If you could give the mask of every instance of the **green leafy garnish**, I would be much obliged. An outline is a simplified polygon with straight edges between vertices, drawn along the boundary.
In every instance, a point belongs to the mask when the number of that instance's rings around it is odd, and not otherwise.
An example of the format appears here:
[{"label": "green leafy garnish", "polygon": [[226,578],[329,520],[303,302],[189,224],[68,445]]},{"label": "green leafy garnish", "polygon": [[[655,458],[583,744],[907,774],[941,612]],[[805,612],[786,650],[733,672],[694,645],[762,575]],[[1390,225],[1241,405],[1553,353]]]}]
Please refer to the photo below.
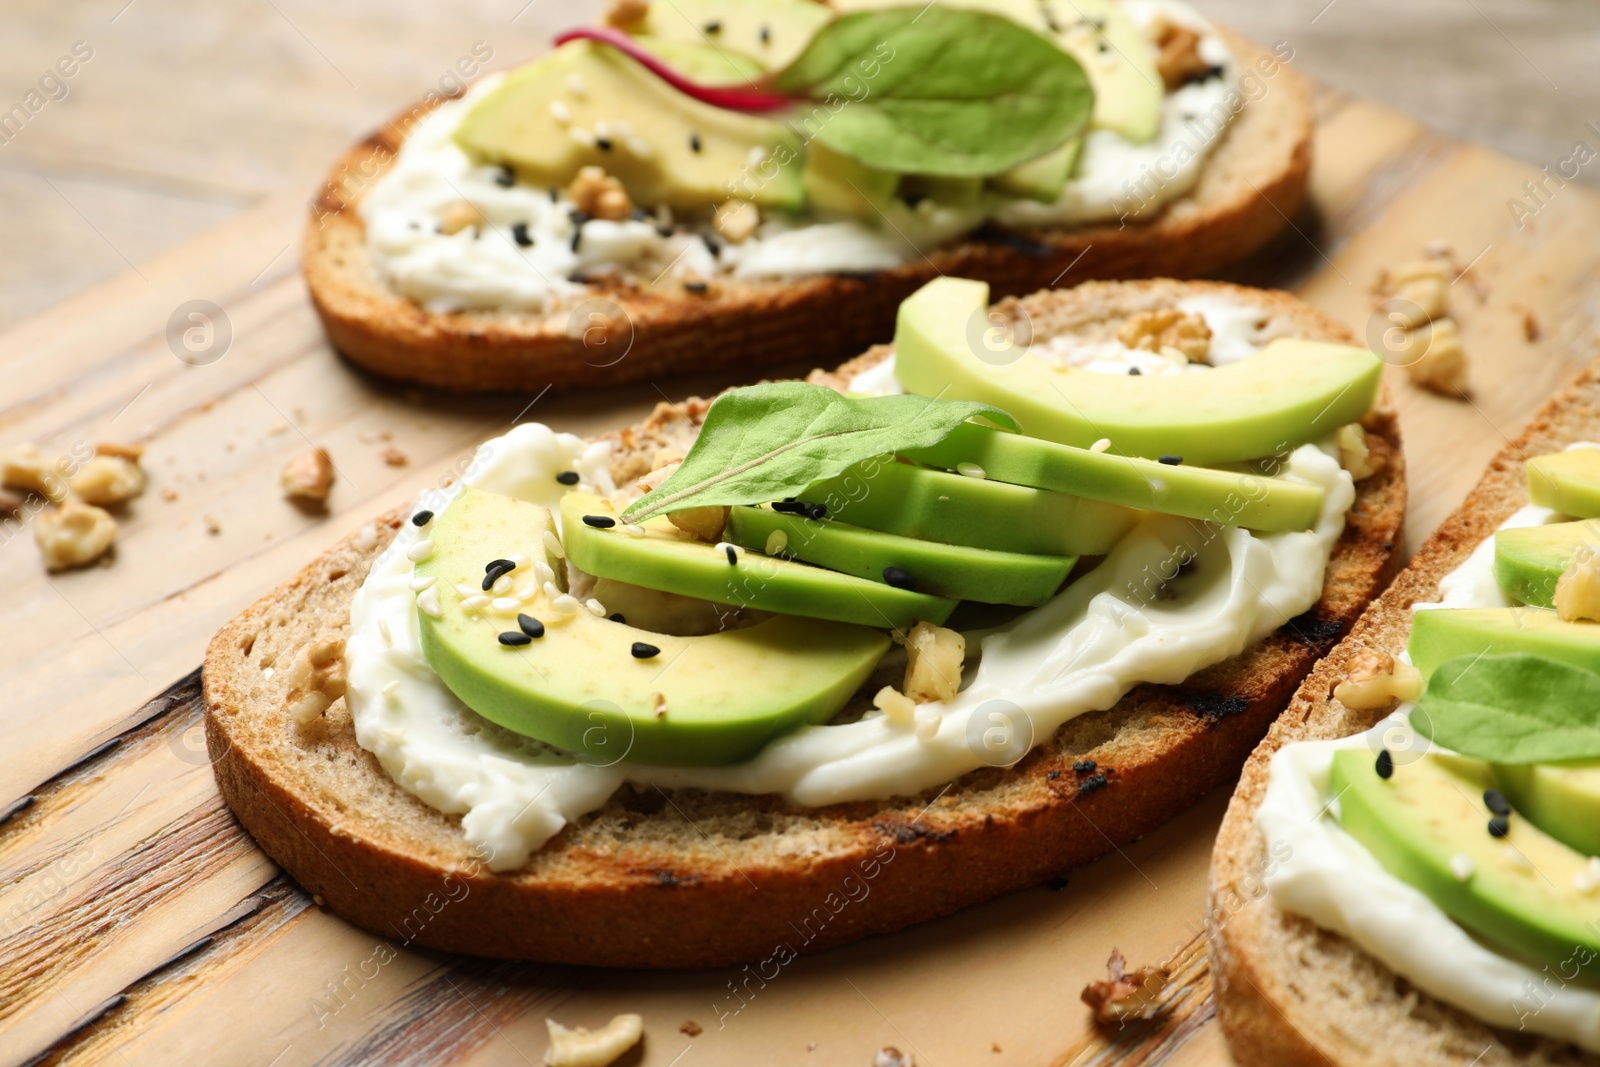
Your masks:
[{"label": "green leafy garnish", "polygon": [[1537,655],[1515,653],[1457,657],[1437,667],[1410,718],[1417,733],[1464,755],[1500,763],[1535,763],[1600,757],[1600,673]]},{"label": "green leafy garnish", "polygon": [[772,76],[771,87],[778,93],[817,102],[813,109],[794,120],[825,145],[870,167],[897,172],[959,177],[994,175],[1058,147],[1085,129],[1093,107],[1093,90],[1079,62],[1044,36],[1002,15],[981,11],[922,4],[843,14],[822,28],[790,66]]},{"label": "green leafy garnish", "polygon": [[730,391],[712,403],[695,442],[680,466],[659,486],[623,511],[624,521],[639,522],[659,514],[701,506],[765,503],[800,493],[816,481],[835,476],[857,462],[901,450],[934,445],[964,420],[980,415],[1015,430],[1016,421],[999,409],[979,402],[943,400],[913,395],[849,398],[825,387],[799,382],[764,384]]}]

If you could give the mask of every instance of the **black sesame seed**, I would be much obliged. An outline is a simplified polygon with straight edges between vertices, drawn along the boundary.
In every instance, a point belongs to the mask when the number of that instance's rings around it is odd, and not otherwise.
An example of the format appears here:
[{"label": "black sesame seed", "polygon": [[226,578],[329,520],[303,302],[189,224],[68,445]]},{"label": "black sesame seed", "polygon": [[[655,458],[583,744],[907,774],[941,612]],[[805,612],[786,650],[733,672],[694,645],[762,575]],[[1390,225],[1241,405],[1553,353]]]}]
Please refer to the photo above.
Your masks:
[{"label": "black sesame seed", "polygon": [[827,513],[827,506],[818,502],[805,505],[805,513],[808,518],[814,520],[820,520],[826,517]]},{"label": "black sesame seed", "polygon": [[759,31],[759,40],[764,45],[769,44],[771,39],[771,32],[769,27],[763,25]]},{"label": "black sesame seed", "polygon": [[702,294],[708,291],[708,284],[703,281],[686,281],[683,286],[686,291],[695,294]]},{"label": "black sesame seed", "polygon": [[1495,815],[1489,820],[1487,828],[1490,835],[1498,839],[1505,838],[1509,833],[1509,818],[1505,815]]},{"label": "black sesame seed", "polygon": [[1392,755],[1387,748],[1380,750],[1375,762],[1375,770],[1379,777],[1386,780],[1392,777],[1394,770],[1394,764]]},{"label": "black sesame seed", "polygon": [[570,241],[570,250],[575,253],[579,250],[582,236],[582,232],[581,227],[575,228]]},{"label": "black sesame seed", "polygon": [[1080,776],[1089,774],[1095,771],[1097,766],[1096,761],[1092,759],[1084,759],[1075,762],[1072,766],[1073,771]]},{"label": "black sesame seed", "polygon": [[909,590],[913,590],[915,586],[913,579],[907,571],[899,567],[891,566],[883,568],[882,575],[883,581],[892,587]]},{"label": "black sesame seed", "polygon": [[1501,791],[1490,789],[1483,792],[1483,800],[1488,809],[1496,815],[1509,816],[1511,812],[1511,806]]},{"label": "black sesame seed", "polygon": [[515,172],[511,167],[502,165],[494,180],[497,185],[504,187],[510,187],[514,185],[516,179]]},{"label": "black sesame seed", "polygon": [[545,626],[540,620],[525,614],[518,614],[516,620],[521,631],[530,639],[542,637],[545,632]]},{"label": "black sesame seed", "polygon": [[656,646],[643,642],[633,642],[631,646],[631,655],[637,659],[649,659],[659,655],[660,649]]},{"label": "black sesame seed", "polygon": [[805,513],[807,509],[807,505],[791,500],[785,500],[772,502],[770,506],[774,512],[790,514],[801,514]]},{"label": "black sesame seed", "polygon": [[581,210],[574,208],[569,211],[569,216],[575,227],[580,227],[592,219],[591,215]]},{"label": "black sesame seed", "polygon": [[1104,774],[1094,773],[1082,780],[1079,784],[1079,796],[1087,795],[1102,789],[1108,784],[1108,780]]},{"label": "black sesame seed", "polygon": [[609,620],[621,624],[625,624],[626,620],[623,614],[619,612],[613,613],[608,616]]},{"label": "black sesame seed", "polygon": [[698,154],[702,151],[702,143],[698,133],[691,133],[689,144],[691,151]]},{"label": "black sesame seed", "polygon": [[613,147],[613,143],[611,139],[604,137],[596,137],[596,147],[605,152],[611,151]]},{"label": "black sesame seed", "polygon": [[559,200],[559,189],[554,187],[553,187],[548,190],[548,194],[550,202],[555,203]]},{"label": "black sesame seed", "polygon": [[555,476],[555,480],[562,485],[576,485],[580,479],[578,472],[569,470],[560,472]]},{"label": "black sesame seed", "polygon": [[434,512],[430,510],[422,510],[413,515],[411,519],[412,524],[419,527],[424,526],[433,520]]},{"label": "black sesame seed", "polygon": [[524,646],[531,643],[532,638],[529,634],[519,631],[508,631],[498,634],[498,640],[501,645],[508,647]]},{"label": "black sesame seed", "polygon": [[1102,42],[1098,44],[1098,51],[1102,54],[1109,53],[1111,49],[1108,43]]},{"label": "black sesame seed", "polygon": [[1046,779],[1052,781],[1059,779],[1062,772],[1057,769],[1051,769],[1046,772]]},{"label": "black sesame seed", "polygon": [[713,20],[705,23],[704,28],[705,35],[716,35],[720,33],[722,28],[720,21]]},{"label": "black sesame seed", "polygon": [[1127,373],[1130,376],[1140,376],[1143,372],[1137,367],[1130,367]]},{"label": "black sesame seed", "polygon": [[520,221],[512,224],[511,233],[516,244],[521,247],[530,247],[535,243],[528,231],[528,222]]},{"label": "black sesame seed", "polygon": [[709,235],[703,235],[702,239],[711,254],[715,256],[720,254],[721,244],[717,239]]},{"label": "black sesame seed", "polygon": [[1168,454],[1164,454],[1158,457],[1158,462],[1165,465],[1181,465],[1183,461],[1183,456]]},{"label": "black sesame seed", "polygon": [[492,560],[486,567],[486,573],[481,587],[485,592],[489,591],[498,579],[515,569],[516,565],[512,561],[503,559]]},{"label": "black sesame seed", "polygon": [[582,520],[585,525],[598,529],[608,529],[616,526],[616,520],[608,516],[598,515],[583,515]]},{"label": "black sesame seed", "polygon": [[671,237],[674,232],[672,226],[662,225],[656,228],[656,231],[659,236],[663,238]]},{"label": "black sesame seed", "polygon": [[725,554],[729,564],[732,565],[737,565],[737,554],[733,545],[725,545]]}]

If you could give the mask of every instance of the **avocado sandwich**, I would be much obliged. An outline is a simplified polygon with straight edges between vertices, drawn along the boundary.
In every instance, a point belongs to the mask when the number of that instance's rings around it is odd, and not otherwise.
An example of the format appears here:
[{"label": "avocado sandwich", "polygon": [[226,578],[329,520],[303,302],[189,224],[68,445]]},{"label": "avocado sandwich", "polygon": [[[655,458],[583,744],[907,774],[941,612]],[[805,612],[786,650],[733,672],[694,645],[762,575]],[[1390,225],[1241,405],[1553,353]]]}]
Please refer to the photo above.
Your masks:
[{"label": "avocado sandwich", "polygon": [[893,340],[833,370],[658,407],[643,423],[588,440],[528,422],[482,445],[461,478],[367,524],[219,631],[205,661],[206,734],[222,796],[265,851],[333,911],[362,926],[438,950],[603,966],[701,967],[809,952],[913,924],[1051,877],[1145,834],[1230,778],[1315,661],[1335,643],[1393,572],[1406,494],[1398,428],[1380,393],[1381,362],[1334,322],[1288,295],[1197,281],[1098,282],[990,304],[984,282],[941,277],[903,302]]},{"label": "avocado sandwich", "polygon": [[1317,666],[1246,766],[1213,852],[1208,930],[1220,1021],[1241,1065],[1600,1065],[1600,629],[1600,444],[1600,368],[1591,366],[1543,409],[1333,652]]},{"label": "avocado sandwich", "polygon": [[940,274],[987,280],[1000,297],[1083,279],[1204,276],[1262,246],[1297,212],[1306,191],[1312,121],[1308,91],[1288,65],[1293,49],[1264,50],[1205,20],[1180,0],[965,0],[933,4],[900,0],[631,0],[614,5],[606,24],[570,31],[543,57],[421,100],[351,150],[334,167],[312,203],[301,256],[311,296],[336,350],[374,373],[454,391],[581,386],[851,354],[889,335],[899,301]]}]

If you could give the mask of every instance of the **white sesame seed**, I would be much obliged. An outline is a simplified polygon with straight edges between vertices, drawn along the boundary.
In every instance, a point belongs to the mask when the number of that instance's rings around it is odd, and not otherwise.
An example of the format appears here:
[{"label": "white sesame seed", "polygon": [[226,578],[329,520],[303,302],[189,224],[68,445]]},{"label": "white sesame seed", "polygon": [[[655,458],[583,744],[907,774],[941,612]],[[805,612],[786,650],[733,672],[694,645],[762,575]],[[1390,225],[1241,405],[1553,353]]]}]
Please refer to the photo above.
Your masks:
[{"label": "white sesame seed", "polygon": [[594,127],[594,133],[599,138],[611,138],[614,134],[614,130],[612,124],[606,120],[600,119],[595,122]]},{"label": "white sesame seed", "polygon": [[630,536],[639,537],[644,536],[646,532],[645,528],[639,523],[628,523],[621,526]]},{"label": "white sesame seed", "polygon": [[630,137],[634,134],[633,128],[629,122],[621,119],[612,120],[612,128],[617,136],[625,138]]},{"label": "white sesame seed", "polygon": [[469,598],[478,595],[480,591],[479,588],[466,583],[454,583],[453,587],[459,596],[463,598]]},{"label": "white sesame seed", "polygon": [[581,77],[578,73],[574,72],[569,74],[566,80],[567,87],[571,93],[580,98],[586,95],[586,85]]},{"label": "white sesame seed", "polygon": [[274,668],[269,667],[263,668],[262,675],[264,680],[270,680],[275,673]]},{"label": "white sesame seed", "polygon": [[651,143],[641,137],[635,136],[627,138],[626,145],[629,151],[634,155],[642,159],[650,159],[654,153],[654,149]]},{"label": "white sesame seed", "polygon": [[962,462],[957,465],[957,472],[964,476],[979,479],[984,479],[986,475],[985,469],[976,463],[966,462]]},{"label": "white sesame seed", "polygon": [[1591,894],[1600,886],[1600,882],[1591,877],[1587,871],[1580,871],[1573,877],[1573,886],[1578,892],[1586,895]]},{"label": "white sesame seed", "polygon": [[509,593],[513,583],[509,574],[503,574],[492,583],[490,591],[497,596],[504,596]]},{"label": "white sesame seed", "polygon": [[1456,853],[1450,858],[1449,865],[1452,873],[1458,881],[1464,882],[1471,878],[1475,870],[1475,864],[1471,856],[1465,853]]},{"label": "white sesame seed", "polygon": [[431,617],[438,618],[443,614],[439,604],[436,588],[431,588],[418,595],[416,602],[419,609]]},{"label": "white sesame seed", "polygon": [[546,597],[553,602],[563,595],[562,591],[551,581],[547,581],[543,585],[542,589]]},{"label": "white sesame seed", "polygon": [[569,128],[568,132],[572,139],[578,143],[587,147],[594,147],[596,144],[596,137],[594,133],[586,129],[574,126]]},{"label": "white sesame seed", "polygon": [[554,571],[548,564],[542,561],[536,561],[533,566],[534,575],[536,582],[541,583],[553,582],[554,577]]},{"label": "white sesame seed", "polygon": [[565,559],[565,552],[560,540],[556,536],[553,531],[546,530],[543,536],[543,542],[548,554],[558,559]]},{"label": "white sesame seed", "polygon": [[553,119],[557,122],[564,125],[570,122],[571,118],[570,110],[563,101],[556,100],[549,103],[549,112]]},{"label": "white sesame seed", "polygon": [[521,610],[522,602],[513,597],[501,596],[493,599],[490,606],[495,613],[503,615],[514,615]]},{"label": "white sesame seed", "polygon": [[377,624],[381,639],[385,647],[392,647],[392,634],[386,619],[379,618]]},{"label": "white sesame seed", "polygon": [[1509,863],[1520,870],[1532,870],[1532,864],[1522,852],[1510,844],[1503,846],[1502,853]]},{"label": "white sesame seed", "polygon": [[515,589],[511,595],[515,596],[518,600],[525,603],[535,597],[539,591],[539,584],[535,581],[529,581]]},{"label": "white sesame seed", "polygon": [[572,614],[577,612],[581,606],[578,600],[569,594],[561,594],[552,601],[553,608],[563,614]]},{"label": "white sesame seed", "polygon": [[410,582],[410,589],[414,592],[420,592],[434,585],[437,580],[436,576],[428,575],[413,578]]},{"label": "white sesame seed", "polygon": [[398,690],[400,683],[399,679],[393,679],[382,687],[381,694],[387,697],[392,696]]},{"label": "white sesame seed", "polygon": [[780,529],[774,529],[769,535],[765,543],[764,550],[767,555],[776,555],[782,552],[787,546],[787,533]]},{"label": "white sesame seed", "polygon": [[488,595],[482,594],[475,594],[464,599],[461,605],[464,611],[476,613],[479,612],[490,604],[491,599]]},{"label": "white sesame seed", "polygon": [[914,731],[915,736],[920,740],[925,741],[932,740],[937,734],[943,718],[931,709],[919,709],[916,713]]},{"label": "white sesame seed", "polygon": [[602,603],[593,597],[584,602],[584,606],[594,615],[602,618],[606,616],[606,611]]},{"label": "white sesame seed", "polygon": [[1090,451],[1097,453],[1102,453],[1107,451],[1111,447],[1111,442],[1109,438],[1101,438],[1094,442],[1090,447]]},{"label": "white sesame seed", "polygon": [[769,153],[766,148],[759,146],[754,146],[748,151],[746,162],[748,167],[752,169],[761,167],[765,163]]},{"label": "white sesame seed", "polygon": [[517,553],[506,557],[513,565],[513,570],[528,567],[530,561],[527,555],[521,553]]},{"label": "white sesame seed", "polygon": [[738,552],[738,547],[727,542],[718,542],[714,547],[716,551],[720,554],[726,555],[731,549],[736,556]]},{"label": "white sesame seed", "polygon": [[434,543],[431,539],[420,538],[411,545],[407,552],[407,558],[413,562],[420,562],[426,559],[433,553]]}]

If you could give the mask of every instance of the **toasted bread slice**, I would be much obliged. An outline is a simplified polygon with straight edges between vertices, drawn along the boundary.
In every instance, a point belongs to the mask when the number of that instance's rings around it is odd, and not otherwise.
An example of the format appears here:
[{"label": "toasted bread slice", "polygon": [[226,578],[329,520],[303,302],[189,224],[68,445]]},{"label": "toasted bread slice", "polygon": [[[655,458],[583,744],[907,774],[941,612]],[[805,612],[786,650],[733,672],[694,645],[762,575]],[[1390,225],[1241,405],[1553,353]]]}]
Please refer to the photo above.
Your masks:
[{"label": "toasted bread slice", "polygon": [[[601,809],[572,823],[514,873],[482,871],[458,824],[399,788],[357,742],[342,698],[309,728],[295,726],[286,711],[288,665],[310,643],[345,637],[350,603],[373,561],[409,512],[400,507],[338,546],[224,627],[209,646],[204,672],[207,735],[221,793],[262,848],[331,909],[367,929],[439,949],[583,964],[694,968],[764,958],[784,944],[805,952],[906,926],[1056,875],[1150,831],[1232,775],[1317,658],[1333,645],[1392,574],[1406,499],[1396,418],[1381,405],[1366,420],[1373,454],[1383,467],[1360,484],[1346,529],[1334,549],[1320,603],[1247,651],[1174,686],[1139,685],[1112,709],[1074,719],[1012,769],[975,771],[941,790],[883,801],[803,809],[771,796],[624,788]],[[1091,284],[1000,303],[1001,313],[1028,312],[1036,335],[1107,339],[1127,316],[1198,294],[1232,296],[1262,308],[1262,335],[1349,341],[1349,331],[1290,296],[1210,283],[1152,282]],[[619,481],[647,471],[657,446],[681,448],[692,438],[707,404],[660,405],[648,421],[614,434],[613,472]],[[1104,778],[1086,787],[1071,764],[1093,758]],[[840,909],[841,894],[866,881],[871,889]],[[411,920],[418,907],[447,897],[452,903]],[[853,370],[885,358],[881,347],[855,360]],[[814,380],[837,386],[839,376],[819,373]]]},{"label": "toasted bread slice", "polygon": [[898,303],[940,273],[987,280],[997,297],[1085,279],[1204,276],[1250,253],[1281,230],[1304,202],[1313,120],[1308,90],[1294,71],[1254,45],[1228,33],[1227,38],[1242,69],[1276,69],[1266,92],[1242,107],[1214,148],[1195,189],[1148,222],[1012,232],[992,230],[938,248],[898,268],[867,276],[819,275],[779,281],[741,281],[722,277],[704,294],[688,294],[676,280],[643,286],[617,280],[593,285],[594,296],[607,300],[608,339],[604,349],[585,347],[586,330],[570,337],[566,310],[549,315],[497,310],[434,314],[392,291],[374,271],[357,205],[426,107],[410,109],[345,154],[325,182],[303,240],[302,260],[309,291],[334,347],[352,362],[381,375],[453,391],[528,390],[634,381],[727,367],[753,368],[858,351],[891,335]]},{"label": "toasted bread slice", "polygon": [[1600,1056],[1582,1054],[1563,1043],[1497,1030],[1419,990],[1345,938],[1279,909],[1259,879],[1267,863],[1266,844],[1253,823],[1267,785],[1269,760],[1281,747],[1294,741],[1332,739],[1367,730],[1389,712],[1349,710],[1330,696],[1358,649],[1399,654],[1409,641],[1412,603],[1438,601],[1440,582],[1508,517],[1527,503],[1524,460],[1600,434],[1600,364],[1596,364],[1547,404],[1522,435],[1495,459],[1476,488],[1426,543],[1386,592],[1365,612],[1348,637],[1306,678],[1290,705],[1248,761],[1216,842],[1211,869],[1210,947],[1220,1018],[1236,1057],[1244,1067],[1299,1065],[1344,1067],[1544,1064],[1600,1064]]}]

